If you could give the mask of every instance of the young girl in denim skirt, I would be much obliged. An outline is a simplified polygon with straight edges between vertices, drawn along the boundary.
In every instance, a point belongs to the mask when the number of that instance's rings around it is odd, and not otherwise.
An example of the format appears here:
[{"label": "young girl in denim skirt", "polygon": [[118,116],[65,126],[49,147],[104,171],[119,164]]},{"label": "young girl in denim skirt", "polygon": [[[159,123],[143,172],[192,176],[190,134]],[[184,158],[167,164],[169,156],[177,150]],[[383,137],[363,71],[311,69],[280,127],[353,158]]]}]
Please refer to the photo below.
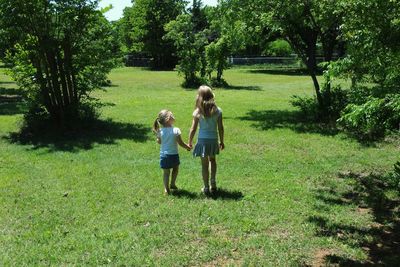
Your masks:
[{"label": "young girl in denim skirt", "polygon": [[[154,123],[153,130],[157,137],[157,142],[161,144],[160,153],[160,166],[163,170],[164,193],[169,194],[171,189],[177,189],[176,184],[176,179],[178,174],[180,161],[178,151],[178,144],[189,151],[192,149],[187,144],[182,141],[180,129],[173,126],[175,119],[171,111],[167,110],[161,110],[159,113],[157,118]],[[169,185],[171,170],[172,168],[172,173],[171,182]]]},{"label": "young girl in denim skirt", "polygon": [[[210,87],[204,85],[199,87],[197,96],[195,109],[193,113],[193,119],[189,137],[189,146],[192,147],[192,142],[198,126],[199,128],[198,140],[193,151],[193,156],[201,158],[202,174],[204,185],[202,189],[204,194],[215,193],[217,189],[216,180],[217,165],[216,160],[216,155],[219,154],[219,149],[224,150],[224,130],[222,118],[222,110],[215,104],[214,95]],[[210,166],[211,168],[211,178],[210,175]],[[219,138],[219,144],[218,141],[218,136]]]}]

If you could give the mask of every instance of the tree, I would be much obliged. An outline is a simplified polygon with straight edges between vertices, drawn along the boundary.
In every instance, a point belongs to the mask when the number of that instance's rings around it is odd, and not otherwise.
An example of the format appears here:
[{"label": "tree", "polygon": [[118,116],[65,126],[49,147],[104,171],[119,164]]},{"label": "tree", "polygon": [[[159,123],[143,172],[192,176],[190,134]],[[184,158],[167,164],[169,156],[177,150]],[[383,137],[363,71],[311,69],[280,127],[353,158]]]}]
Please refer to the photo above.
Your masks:
[{"label": "tree", "polygon": [[233,46],[233,51],[235,55],[261,55],[269,42],[274,40],[279,37],[276,31],[272,31],[272,26],[268,23],[266,23],[265,18],[267,15],[268,9],[264,0],[221,0],[217,8],[218,12],[214,17],[217,22],[213,24],[220,26],[221,35],[229,35]]},{"label": "tree", "polygon": [[89,98],[88,93],[92,90],[101,86],[104,82],[107,74],[114,65],[114,55],[116,48],[112,35],[112,27],[97,8],[97,1],[75,0],[56,1],[40,0],[25,1],[21,0],[0,0],[0,10],[2,11],[1,24],[9,35],[19,31],[19,37],[14,46],[9,48],[8,58],[14,65],[12,73],[18,84],[28,91],[31,103],[31,112],[40,112],[44,110],[49,114],[51,118],[59,124],[63,124],[67,121],[80,117],[82,111]]},{"label": "tree", "polygon": [[[326,95],[328,97],[324,99],[317,79],[318,69],[316,57],[317,55],[317,44],[319,40],[322,43],[325,60],[330,61],[338,39],[341,13],[340,6],[333,1],[327,0],[314,1],[310,0],[297,1],[293,0],[286,0],[284,1],[270,1],[269,21],[288,41],[306,66],[313,81],[318,103],[322,112],[329,106],[329,91]],[[330,90],[329,85],[326,90]]]},{"label": "tree", "polygon": [[[242,24],[238,22],[236,16],[233,20],[229,8],[221,4],[219,6],[205,10],[209,26],[209,37],[208,39],[210,43],[205,47],[206,61],[207,62],[206,69],[210,83],[214,86],[226,85],[226,81],[222,80],[223,71],[229,67],[228,58],[235,51],[242,47],[244,42]],[[214,70],[216,73],[216,78],[211,77]]]},{"label": "tree", "polygon": [[192,20],[192,16],[189,14],[184,14],[177,17],[177,19],[168,23],[165,27],[167,33],[164,37],[173,41],[176,48],[179,59],[178,71],[183,74],[185,79],[184,86],[189,87],[198,85],[200,79],[197,74],[201,71],[202,65],[202,51],[204,51],[204,47],[207,43],[206,33],[203,31],[196,33],[194,24]]},{"label": "tree", "polygon": [[172,68],[176,65],[175,49],[171,41],[162,37],[166,34],[164,27],[167,23],[174,19],[183,12],[185,4],[183,0],[135,0],[132,7],[125,9],[123,18],[125,37],[127,47],[134,53],[143,53],[147,54],[153,58],[153,68]]},{"label": "tree", "polygon": [[206,46],[207,72],[209,76],[209,80],[212,80],[211,75],[212,72],[215,71],[217,72],[216,81],[216,85],[223,85],[222,75],[224,70],[228,68],[228,63],[227,59],[231,52],[231,45],[228,39],[224,37],[221,37]]},{"label": "tree", "polygon": [[[263,32],[262,37],[270,42],[272,36],[275,38],[280,36],[287,40],[295,52],[301,59],[305,65],[313,81],[318,103],[322,112],[329,106],[329,97],[324,100],[317,77],[319,70],[317,60],[317,44],[321,42],[323,49],[323,53],[327,61],[331,61],[334,50],[338,43],[339,33],[339,27],[341,23],[342,9],[337,1],[327,0],[304,0],[300,1],[294,0],[225,0],[224,2],[230,5],[234,10],[235,15],[246,23],[250,33]],[[327,86],[328,93],[325,95],[329,96],[330,87]]]},{"label": "tree", "polygon": [[207,73],[206,45],[210,42],[210,32],[207,26],[209,25],[205,9],[202,6],[202,1],[194,0],[192,7],[188,11],[188,12],[179,16],[174,20],[168,23],[165,27],[167,33],[164,38],[173,41],[176,48],[179,60],[178,71],[184,74],[185,80],[183,84],[186,87],[193,87],[205,82],[205,77]]},{"label": "tree", "polygon": [[348,55],[337,64],[331,66],[332,72],[335,76],[350,78],[352,83],[349,93],[350,102],[344,110],[339,121],[345,128],[359,137],[371,139],[384,136],[387,130],[398,130],[400,123],[400,34],[400,1],[384,0],[374,0],[368,1],[352,0],[342,2],[346,11],[342,28],[348,47]]}]

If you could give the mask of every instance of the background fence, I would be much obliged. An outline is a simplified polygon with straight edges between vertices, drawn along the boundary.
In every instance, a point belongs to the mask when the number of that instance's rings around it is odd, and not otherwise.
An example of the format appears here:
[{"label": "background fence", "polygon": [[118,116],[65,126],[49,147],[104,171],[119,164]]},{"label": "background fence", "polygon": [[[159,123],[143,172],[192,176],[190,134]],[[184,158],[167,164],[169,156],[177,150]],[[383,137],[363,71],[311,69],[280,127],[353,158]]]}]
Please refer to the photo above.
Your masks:
[{"label": "background fence", "polygon": [[[227,58],[228,62],[232,65],[261,65],[263,64],[268,65],[285,66],[300,67],[302,63],[300,59],[295,55],[288,57],[266,57],[260,56],[256,57],[252,56],[246,57],[231,57]],[[135,67],[150,67],[153,58],[143,57],[139,57],[131,55],[127,55],[125,58],[125,65]],[[319,63],[324,61],[324,57],[317,57],[317,62]]]}]

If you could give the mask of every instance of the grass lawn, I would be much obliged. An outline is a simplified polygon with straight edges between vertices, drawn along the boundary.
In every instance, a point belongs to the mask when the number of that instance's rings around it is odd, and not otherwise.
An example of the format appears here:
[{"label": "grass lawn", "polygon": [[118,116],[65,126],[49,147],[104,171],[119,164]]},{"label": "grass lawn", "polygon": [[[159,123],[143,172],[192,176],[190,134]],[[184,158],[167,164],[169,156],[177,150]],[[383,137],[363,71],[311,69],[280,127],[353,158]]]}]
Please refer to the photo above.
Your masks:
[{"label": "grass lawn", "polygon": [[[289,103],[292,94],[313,94],[312,83],[310,77],[291,73],[244,69],[227,70],[225,77],[231,87],[215,89],[217,103],[223,109],[226,148],[217,159],[218,165],[217,181],[221,191],[211,199],[199,194],[202,183],[200,161],[181,148],[181,166],[177,184],[180,189],[174,196],[164,196],[158,156],[159,148],[150,128],[160,109],[167,108],[173,111],[184,140],[187,140],[196,91],[182,89],[179,85],[183,79],[174,72],[153,72],[132,68],[118,68],[109,75],[113,85],[95,93],[100,100],[109,104],[100,110],[102,122],[93,131],[78,135],[71,133],[64,137],[45,136],[22,142],[14,142],[9,133],[17,132],[25,107],[21,101],[0,102],[0,266],[44,265],[189,266],[287,266],[336,264],[340,265],[386,263],[398,263],[398,216],[393,208],[399,203],[393,192],[386,192],[378,198],[375,192],[363,182],[391,170],[395,161],[399,159],[400,144],[396,141],[364,145],[335,131],[301,121]],[[14,95],[20,93],[9,79],[0,68],[0,95]]]}]

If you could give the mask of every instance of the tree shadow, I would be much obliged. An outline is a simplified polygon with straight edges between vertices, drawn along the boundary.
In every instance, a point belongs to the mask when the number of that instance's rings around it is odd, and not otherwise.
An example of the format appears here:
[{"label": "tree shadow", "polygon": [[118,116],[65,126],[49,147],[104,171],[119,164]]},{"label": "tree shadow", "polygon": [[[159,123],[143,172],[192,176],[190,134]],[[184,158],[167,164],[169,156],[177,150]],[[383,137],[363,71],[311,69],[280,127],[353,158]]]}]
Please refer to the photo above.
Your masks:
[{"label": "tree shadow", "polygon": [[260,91],[262,90],[260,86],[240,86],[228,85],[223,87],[221,87],[225,90],[241,90],[256,91]]},{"label": "tree shadow", "polygon": [[[23,90],[21,89],[14,88],[10,88],[0,87],[0,96],[18,96],[23,97],[25,94]],[[0,82],[0,84],[7,83],[9,82],[7,82]],[[10,82],[10,83],[14,83],[12,82]]]},{"label": "tree shadow", "polygon": [[400,196],[398,191],[394,194],[398,188],[396,183],[392,183],[389,176],[374,174],[365,174],[349,173],[341,177],[345,179],[351,179],[351,187],[347,187],[347,190],[343,192],[332,191],[328,192],[322,190],[318,191],[316,195],[317,199],[322,200],[327,207],[335,205],[358,205],[358,212],[370,213],[374,219],[373,224],[362,226],[356,226],[333,222],[328,219],[321,216],[311,216],[307,219],[318,227],[316,234],[319,236],[329,236],[334,238],[347,245],[357,248],[362,248],[369,257],[366,261],[357,260],[341,255],[337,255],[333,253],[325,256],[324,260],[327,266],[333,265],[338,266],[398,266],[400,259]]},{"label": "tree shadow", "polygon": [[[15,84],[15,82],[13,81],[0,81],[0,85],[3,84]],[[1,67],[0,66],[0,68],[1,68]]]},{"label": "tree shadow", "polygon": [[131,140],[135,142],[146,142],[149,138],[150,128],[142,124],[136,124],[116,122],[110,119],[106,120],[96,120],[84,125],[75,125],[74,130],[64,130],[50,127],[40,130],[40,132],[33,132],[23,128],[20,132],[15,132],[4,138],[10,142],[22,145],[32,145],[34,149],[47,148],[49,152],[59,151],[76,152],[83,150],[89,150],[93,148],[95,144],[106,144],[110,145],[115,144],[117,140]]},{"label": "tree shadow", "polygon": [[261,74],[282,75],[289,76],[309,76],[309,71],[308,73],[307,69],[299,68],[284,68],[278,69],[280,68],[276,69],[254,69],[248,70],[246,71],[250,73]]},{"label": "tree shadow", "polygon": [[[251,91],[262,91],[261,87],[259,86],[244,86],[238,85],[238,86],[226,84],[224,85],[219,85],[221,86],[215,85],[216,86],[210,85],[213,89],[218,90],[241,90],[246,91],[244,90]],[[201,84],[193,84],[195,85],[183,86],[182,84],[182,86],[186,91],[190,91],[197,90],[200,85],[203,85]]]},{"label": "tree shadow", "polygon": [[[8,88],[0,87],[0,115],[12,115],[21,114],[25,112],[26,110],[26,106],[23,100],[25,95],[24,91],[20,89],[12,88]],[[3,83],[5,82],[0,82],[0,84]]]},{"label": "tree shadow", "polygon": [[244,116],[239,118],[240,120],[251,121],[256,122],[252,126],[259,129],[264,130],[270,130],[286,128],[290,129],[296,132],[303,133],[316,133],[324,135],[333,136],[338,134],[339,132],[335,125],[324,123],[317,123],[311,122],[305,118],[300,111],[276,110],[267,110],[261,111],[251,110]]}]

